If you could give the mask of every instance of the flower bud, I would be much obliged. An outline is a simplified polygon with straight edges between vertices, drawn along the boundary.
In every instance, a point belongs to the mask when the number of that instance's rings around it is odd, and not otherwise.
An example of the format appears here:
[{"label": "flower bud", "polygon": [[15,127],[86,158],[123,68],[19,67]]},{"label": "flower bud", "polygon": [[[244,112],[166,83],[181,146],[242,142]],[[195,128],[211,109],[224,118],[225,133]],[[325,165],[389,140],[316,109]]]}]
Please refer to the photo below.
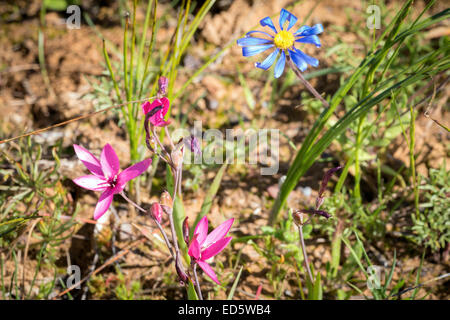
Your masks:
[{"label": "flower bud", "polygon": [[188,222],[188,218],[187,216],[184,220],[183,225],[183,237],[185,242],[188,247],[189,245],[189,235],[190,231]]},{"label": "flower bud", "polygon": [[324,197],[318,196],[316,199],[316,204],[315,208],[318,210],[320,208],[324,201]]},{"label": "flower bud", "polygon": [[180,283],[183,285],[188,282],[189,277],[183,269],[181,262],[179,258],[179,255],[177,254],[175,263],[176,271],[178,275]]},{"label": "flower bud", "polygon": [[331,216],[328,212],[321,210],[308,209],[305,209],[301,210],[297,210],[292,214],[293,216],[294,221],[298,226],[302,226],[306,224],[309,220],[309,215],[317,215],[327,218],[325,219],[329,219]]},{"label": "flower bud", "polygon": [[158,81],[158,87],[159,87],[158,91],[158,95],[159,95],[163,96],[167,94],[168,82],[168,78],[161,76]]},{"label": "flower bud", "polygon": [[162,219],[162,215],[163,211],[160,204],[156,202],[153,202],[150,209],[150,213],[155,220],[159,222],[157,223],[161,223]]},{"label": "flower bud", "polygon": [[328,170],[324,175],[320,185],[319,194],[318,192],[318,197],[316,200],[316,210],[319,210],[320,206],[322,205],[324,196],[323,196],[326,189],[328,183],[330,179],[334,173],[342,168],[342,166],[339,166]]},{"label": "flower bud", "polygon": [[156,152],[158,148],[158,147],[155,140],[153,136],[147,135],[146,138],[146,144],[148,149],[152,152]]},{"label": "flower bud", "polygon": [[173,201],[171,196],[169,192],[168,191],[164,191],[161,195],[160,200],[161,205],[163,205],[172,208],[172,205]]},{"label": "flower bud", "polygon": [[298,226],[303,226],[305,223],[307,219],[307,217],[302,211],[298,210],[292,213],[294,222]]},{"label": "flower bud", "polygon": [[182,167],[183,159],[183,145],[180,149],[176,149],[172,151],[171,156],[172,161],[174,165],[176,168],[180,168]]},{"label": "flower bud", "polygon": [[190,135],[190,136],[184,139],[186,145],[189,150],[196,155],[202,154],[201,153],[201,147],[199,142],[196,136],[192,135]]}]

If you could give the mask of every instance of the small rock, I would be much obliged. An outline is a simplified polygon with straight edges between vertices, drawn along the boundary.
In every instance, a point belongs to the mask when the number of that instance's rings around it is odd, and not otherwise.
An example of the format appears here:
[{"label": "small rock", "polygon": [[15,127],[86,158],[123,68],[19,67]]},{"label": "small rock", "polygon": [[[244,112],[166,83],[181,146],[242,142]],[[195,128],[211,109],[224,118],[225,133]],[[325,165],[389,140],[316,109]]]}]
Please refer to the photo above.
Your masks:
[{"label": "small rock", "polygon": [[218,108],[219,104],[219,102],[215,99],[211,98],[207,98],[207,105],[208,109],[212,110],[216,110]]},{"label": "small rock", "polygon": [[307,186],[303,188],[301,187],[300,186],[300,190],[305,197],[310,197],[312,192],[312,189],[308,186]]},{"label": "small rock", "polygon": [[129,223],[122,223],[120,226],[120,231],[119,236],[121,241],[126,241],[131,239],[132,233],[132,225]]}]

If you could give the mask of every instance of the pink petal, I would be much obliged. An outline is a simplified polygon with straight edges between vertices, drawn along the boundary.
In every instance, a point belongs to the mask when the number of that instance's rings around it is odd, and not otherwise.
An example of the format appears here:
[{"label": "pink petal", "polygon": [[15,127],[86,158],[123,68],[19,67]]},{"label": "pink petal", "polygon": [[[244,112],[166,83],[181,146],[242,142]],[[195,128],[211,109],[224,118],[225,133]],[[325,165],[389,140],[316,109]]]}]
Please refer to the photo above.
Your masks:
[{"label": "pink petal", "polygon": [[201,258],[202,260],[206,260],[216,255],[222,251],[228,244],[231,241],[232,237],[228,237],[219,240],[213,244],[202,251]]},{"label": "pink petal", "polygon": [[153,125],[159,127],[164,127],[170,124],[171,123],[170,119],[169,121],[167,121],[159,119],[158,120],[154,120],[154,121],[151,120]]},{"label": "pink petal", "polygon": [[[145,102],[142,106],[142,108],[145,114],[146,114],[151,111],[155,108],[161,106],[163,106],[161,110],[164,110],[165,106],[165,102],[160,99],[156,99],[150,104],[149,102]],[[162,111],[160,111],[158,109],[157,113]],[[153,114],[152,118],[154,116]],[[166,97],[165,99],[167,99]]]},{"label": "pink petal", "polygon": [[94,212],[94,219],[97,220],[107,211],[110,206],[112,202],[114,193],[112,188],[108,188],[107,190],[102,193],[99,199]]},{"label": "pink petal", "polygon": [[165,117],[168,111],[170,104],[170,102],[168,98],[164,97],[161,99],[160,99],[163,105],[162,113],[164,117]]},{"label": "pink petal", "polygon": [[207,275],[215,282],[220,285],[220,283],[218,280],[216,275],[214,271],[209,264],[205,262],[200,260],[201,261],[197,261],[198,264]]},{"label": "pink petal", "polygon": [[[142,106],[144,113],[146,114],[152,111],[152,109],[154,113],[150,118],[150,122],[155,126],[161,127],[166,126],[171,123],[169,122],[171,121],[165,121],[164,118],[168,111],[170,106],[170,100],[165,97],[164,97],[160,99],[156,99],[150,104],[144,103]],[[158,111],[153,109],[160,107]]]},{"label": "pink petal", "polygon": [[194,235],[198,235],[198,237],[197,239],[201,247],[202,245],[203,247],[203,242],[204,242],[207,236],[208,230],[208,221],[206,216],[204,216],[198,223],[194,231]]},{"label": "pink petal", "polygon": [[[159,120],[154,121],[153,125],[159,127],[164,127],[168,126],[171,122],[170,120],[168,121],[163,120],[159,119]],[[163,117],[162,119],[164,119]]]},{"label": "pink petal", "polygon": [[197,236],[199,235],[194,235],[191,241],[188,251],[189,256],[193,257],[196,260],[200,258],[200,253],[201,255],[200,249],[200,245],[197,239]]},{"label": "pink petal", "polygon": [[146,114],[150,111],[151,106],[149,102],[147,100],[145,103],[141,105],[141,106],[145,115]]},{"label": "pink petal", "polygon": [[117,180],[117,186],[121,191],[125,187],[126,183],[131,180],[138,176],[147,170],[147,169],[150,165],[152,161],[151,159],[146,159],[131,166],[124,170],[118,175]]},{"label": "pink petal", "polygon": [[114,150],[111,146],[110,144],[106,144],[103,149],[101,155],[100,161],[102,170],[104,174],[104,176],[108,179],[113,178],[119,172],[120,166],[119,160]]},{"label": "pink petal", "polygon": [[104,178],[101,178],[95,175],[85,175],[87,176],[82,176],[75,179],[72,181],[75,183],[79,186],[86,189],[96,191],[103,191],[108,187]]},{"label": "pink petal", "polygon": [[86,168],[94,174],[99,176],[103,176],[103,171],[102,171],[100,162],[94,155],[84,148],[78,145],[74,144],[73,146],[76,154],[79,159],[86,167]]},{"label": "pink petal", "polygon": [[221,224],[210,233],[203,244],[204,247],[207,247],[219,240],[225,237],[226,235],[229,231],[234,221],[234,217]]}]

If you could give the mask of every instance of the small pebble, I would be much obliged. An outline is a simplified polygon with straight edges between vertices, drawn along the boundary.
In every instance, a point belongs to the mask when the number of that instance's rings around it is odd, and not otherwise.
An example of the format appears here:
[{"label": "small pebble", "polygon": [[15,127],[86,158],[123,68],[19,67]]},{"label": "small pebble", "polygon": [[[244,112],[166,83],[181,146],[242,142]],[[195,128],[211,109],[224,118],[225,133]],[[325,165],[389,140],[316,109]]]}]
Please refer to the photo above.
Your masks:
[{"label": "small pebble", "polygon": [[310,197],[312,192],[312,189],[311,188],[307,186],[308,187],[300,188],[300,189],[304,196],[306,197]]},{"label": "small pebble", "polygon": [[119,236],[122,241],[130,240],[132,235],[132,225],[129,223],[122,223],[120,226],[120,231]]}]

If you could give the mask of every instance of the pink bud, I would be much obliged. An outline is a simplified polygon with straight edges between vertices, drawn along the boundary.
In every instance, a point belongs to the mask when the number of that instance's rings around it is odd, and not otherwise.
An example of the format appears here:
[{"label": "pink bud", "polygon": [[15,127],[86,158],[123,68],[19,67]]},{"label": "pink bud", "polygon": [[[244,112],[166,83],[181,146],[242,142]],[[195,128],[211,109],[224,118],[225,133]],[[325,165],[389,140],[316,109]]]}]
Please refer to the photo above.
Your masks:
[{"label": "pink bud", "polygon": [[175,263],[176,271],[178,275],[180,283],[183,285],[188,282],[189,278],[188,274],[184,271],[184,268],[181,262],[178,254],[177,254]]},{"label": "pink bud", "polygon": [[159,222],[157,223],[161,223],[163,211],[159,203],[155,202],[151,204],[150,213],[155,220]]},{"label": "pink bud", "polygon": [[168,83],[168,79],[166,77],[162,76],[161,76],[158,81],[158,88],[159,86],[158,94],[161,95],[166,95],[167,93]]},{"label": "pink bud", "polygon": [[190,137],[185,138],[185,143],[191,152],[192,152],[196,155],[200,154],[202,153],[200,143],[196,136],[192,135],[188,136]]}]

